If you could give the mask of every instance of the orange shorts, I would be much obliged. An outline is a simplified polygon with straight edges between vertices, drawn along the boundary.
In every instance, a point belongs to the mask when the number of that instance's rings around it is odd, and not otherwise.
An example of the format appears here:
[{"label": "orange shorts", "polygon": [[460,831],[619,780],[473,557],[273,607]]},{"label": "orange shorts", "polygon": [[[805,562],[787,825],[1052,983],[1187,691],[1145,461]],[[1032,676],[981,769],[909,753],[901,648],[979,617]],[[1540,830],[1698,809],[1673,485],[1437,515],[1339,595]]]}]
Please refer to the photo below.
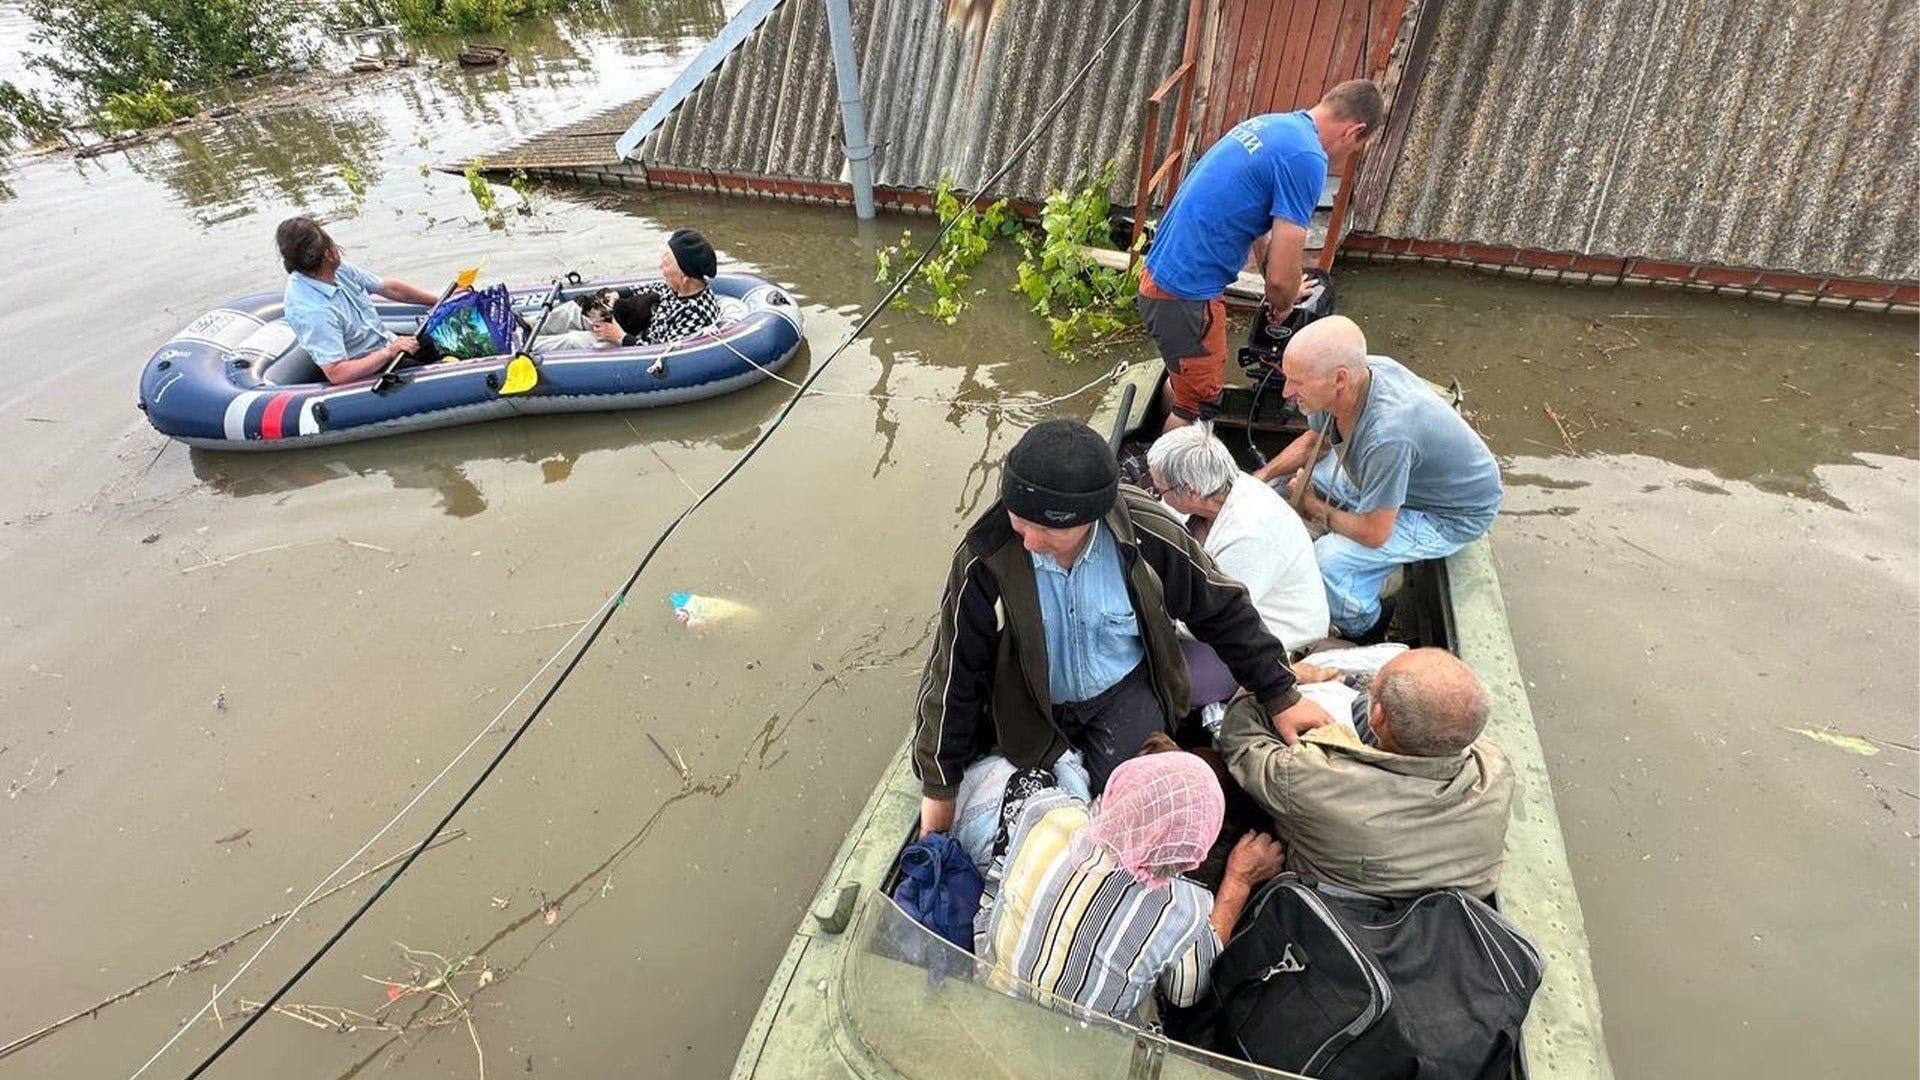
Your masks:
[{"label": "orange shorts", "polygon": [[1173,412],[1187,420],[1211,419],[1218,411],[1223,388],[1227,352],[1224,298],[1189,300],[1174,297],[1157,287],[1143,266],[1137,303],[1144,325],[1157,344],[1167,369]]}]

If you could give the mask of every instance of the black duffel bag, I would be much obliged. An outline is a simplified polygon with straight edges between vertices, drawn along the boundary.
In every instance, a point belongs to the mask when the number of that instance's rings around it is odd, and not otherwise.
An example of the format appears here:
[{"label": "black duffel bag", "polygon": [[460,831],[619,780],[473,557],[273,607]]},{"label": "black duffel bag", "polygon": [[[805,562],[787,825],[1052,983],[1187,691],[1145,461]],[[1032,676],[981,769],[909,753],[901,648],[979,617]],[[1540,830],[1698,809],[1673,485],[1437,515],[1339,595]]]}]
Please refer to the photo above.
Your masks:
[{"label": "black duffel bag", "polygon": [[1489,905],[1457,890],[1438,890],[1411,900],[1390,900],[1309,882],[1285,872],[1264,887],[1249,904],[1214,968],[1208,997],[1192,1009],[1165,1011],[1167,1034],[1214,1052],[1325,1080],[1499,1080],[1512,1076],[1522,1023],[1542,976],[1543,962],[1536,948]]}]

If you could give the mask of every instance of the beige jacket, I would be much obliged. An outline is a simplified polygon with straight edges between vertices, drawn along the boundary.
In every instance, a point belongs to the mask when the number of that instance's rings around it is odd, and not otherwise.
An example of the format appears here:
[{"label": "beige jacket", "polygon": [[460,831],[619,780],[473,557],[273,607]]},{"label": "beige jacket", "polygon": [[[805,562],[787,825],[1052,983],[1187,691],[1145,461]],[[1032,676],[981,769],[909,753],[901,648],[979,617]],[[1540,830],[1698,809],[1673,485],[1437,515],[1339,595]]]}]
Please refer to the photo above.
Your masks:
[{"label": "beige jacket", "polygon": [[1228,708],[1219,740],[1233,778],[1273,817],[1288,868],[1332,884],[1377,895],[1408,896],[1452,886],[1484,899],[1495,890],[1501,869],[1514,780],[1504,754],[1482,738],[1456,757],[1440,758],[1405,756],[1362,745],[1347,728],[1335,725],[1311,730],[1293,748],[1283,744],[1257,701],[1243,695]]}]

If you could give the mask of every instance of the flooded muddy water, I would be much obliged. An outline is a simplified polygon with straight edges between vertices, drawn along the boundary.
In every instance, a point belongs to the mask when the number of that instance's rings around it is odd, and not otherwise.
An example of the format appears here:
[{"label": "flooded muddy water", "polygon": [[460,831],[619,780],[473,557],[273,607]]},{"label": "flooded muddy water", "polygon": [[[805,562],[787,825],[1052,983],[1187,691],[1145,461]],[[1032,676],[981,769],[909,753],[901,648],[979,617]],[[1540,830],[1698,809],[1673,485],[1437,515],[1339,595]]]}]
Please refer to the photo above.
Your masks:
[{"label": "flooded muddy water", "polygon": [[[1659,291],[1536,285],[1461,273],[1353,267],[1342,275],[1343,296],[1375,348],[1411,358],[1429,377],[1462,380],[1473,419],[1502,457],[1508,493],[1493,545],[1587,920],[1612,1057],[1620,1076],[1913,1075],[1919,1068],[1912,1019],[1920,1010],[1916,961],[1916,725],[1920,720],[1920,468],[1917,464],[1915,325],[1911,319],[1853,316]],[[1810,738],[1807,731],[1855,737],[1843,746]]]},{"label": "flooded muddy water", "polygon": [[[674,410],[509,421],[330,449],[252,456],[189,451],[156,436],[133,407],[137,371],[154,348],[202,310],[277,281],[272,225],[303,208],[321,214],[355,261],[432,288],[467,264],[512,281],[649,266],[671,228],[700,225],[732,266],[787,284],[806,306],[810,347],[784,374],[802,378],[877,297],[871,253],[909,221],[859,228],[848,211],[549,189],[490,228],[457,177],[432,170],[665,85],[725,17],[715,3],[633,3],[516,34],[514,65],[495,72],[419,68],[316,92],[311,101],[94,161],[17,160],[1,168],[0,425],[11,480],[0,491],[0,951],[2,1043],[191,959],[292,904],[420,791],[464,744],[476,748],[360,865],[415,840],[481,766],[551,677],[541,666],[615,590],[656,533],[770,421],[789,391],[776,383]],[[1341,271],[1342,302],[1385,350],[1437,379],[1460,378],[1510,480],[1495,545],[1588,916],[1614,1057],[1624,1075],[1749,1076],[1840,1064],[1850,1074],[1913,1074],[1915,778],[1916,402],[1912,323],[1648,292],[1559,289],[1449,273],[1358,265]],[[805,901],[904,730],[944,563],[960,528],[992,498],[998,459],[1033,413],[977,406],[1042,401],[1094,381],[1100,366],[1054,360],[1016,297],[991,287],[954,328],[891,312],[837,361],[760,457],[683,529],[616,614],[604,639],[455,826],[288,999],[316,1012],[266,1018],[214,1075],[467,1076],[488,1075],[722,1075]],[[258,943],[258,937],[0,1060],[0,1076],[130,1076]],[[365,897],[367,882],[317,903],[149,1075],[180,1075]],[[675,623],[665,596],[683,589],[748,604],[758,615],[697,635]],[[472,1031],[421,986],[467,955],[449,984],[471,1005]],[[1827,729],[1876,741],[1869,758],[1794,731]],[[1085,415],[1091,391],[1040,410]]]}]

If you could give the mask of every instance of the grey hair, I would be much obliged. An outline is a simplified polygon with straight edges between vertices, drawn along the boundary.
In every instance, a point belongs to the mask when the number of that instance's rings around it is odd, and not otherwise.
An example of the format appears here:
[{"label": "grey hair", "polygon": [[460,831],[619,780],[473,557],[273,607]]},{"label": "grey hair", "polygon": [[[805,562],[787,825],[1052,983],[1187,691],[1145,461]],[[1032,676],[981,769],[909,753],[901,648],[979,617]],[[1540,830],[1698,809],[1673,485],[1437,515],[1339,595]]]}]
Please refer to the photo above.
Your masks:
[{"label": "grey hair", "polygon": [[1446,757],[1461,753],[1480,736],[1490,712],[1490,694],[1479,676],[1461,660],[1444,650],[1427,648],[1410,651],[1383,668],[1373,683],[1371,695],[1385,713],[1392,742],[1398,751],[1411,756]]},{"label": "grey hair", "polygon": [[1227,447],[1212,435],[1210,424],[1196,423],[1163,434],[1148,448],[1149,467],[1159,474],[1168,486],[1197,497],[1206,498],[1221,493],[1231,486],[1241,470]]}]

